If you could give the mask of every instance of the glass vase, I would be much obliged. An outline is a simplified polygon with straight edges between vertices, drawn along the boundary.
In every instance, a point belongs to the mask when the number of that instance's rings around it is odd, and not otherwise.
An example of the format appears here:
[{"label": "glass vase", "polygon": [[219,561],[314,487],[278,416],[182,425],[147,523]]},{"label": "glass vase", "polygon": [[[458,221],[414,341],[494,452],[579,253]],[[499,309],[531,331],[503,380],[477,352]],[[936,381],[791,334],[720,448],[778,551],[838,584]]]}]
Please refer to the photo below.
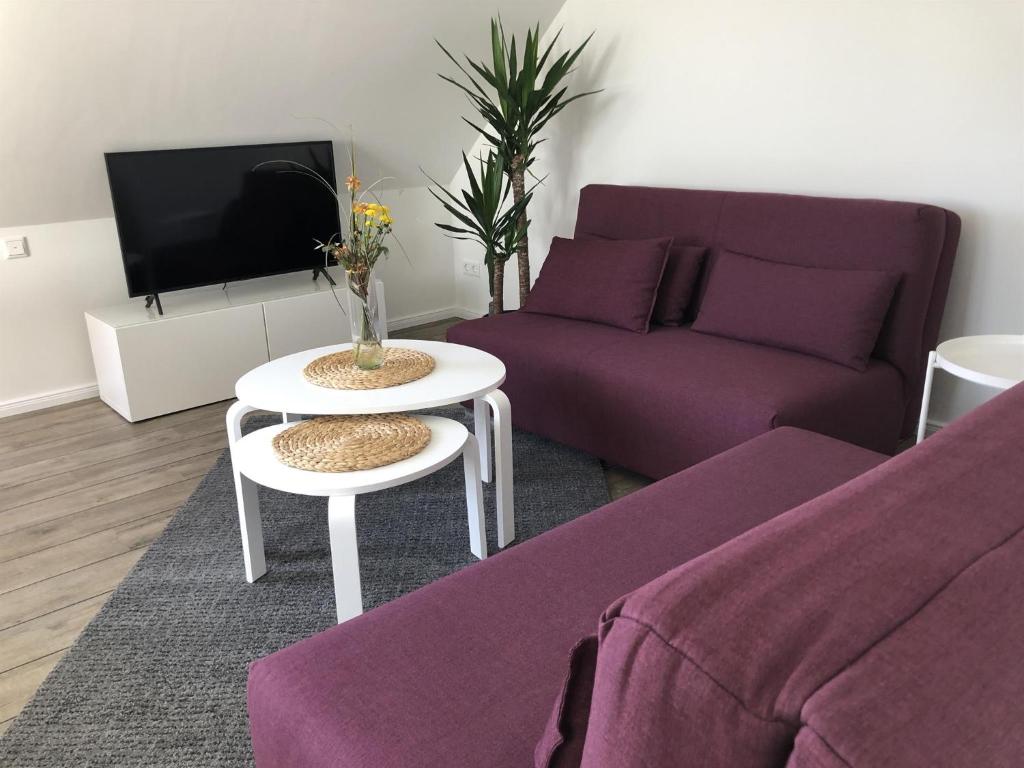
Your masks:
[{"label": "glass vase", "polygon": [[379,321],[379,308],[375,281],[372,270],[351,270],[346,272],[349,301],[349,318],[350,322],[355,365],[361,369],[368,370],[379,368],[384,362],[384,351],[378,329]]}]

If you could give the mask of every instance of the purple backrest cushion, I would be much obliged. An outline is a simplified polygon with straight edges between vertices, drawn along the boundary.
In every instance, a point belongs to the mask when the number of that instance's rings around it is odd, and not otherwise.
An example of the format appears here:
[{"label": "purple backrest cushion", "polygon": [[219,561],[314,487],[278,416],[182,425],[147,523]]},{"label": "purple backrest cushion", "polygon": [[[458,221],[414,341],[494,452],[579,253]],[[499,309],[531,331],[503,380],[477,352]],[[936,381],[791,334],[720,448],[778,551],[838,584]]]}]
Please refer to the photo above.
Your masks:
[{"label": "purple backrest cushion", "polygon": [[619,241],[595,239],[576,240],[554,237],[548,255],[522,311],[601,323],[641,333],[647,333],[657,292],[665,266],[671,238]]},{"label": "purple backrest cushion", "polygon": [[[698,245],[687,245],[673,240],[668,252],[668,257],[657,295],[651,319],[651,323],[668,326],[678,326],[683,325],[687,310],[695,296],[702,264],[707,253],[707,247]],[[605,240],[610,239],[597,236],[581,236],[581,240],[590,238]]]},{"label": "purple backrest cushion", "polygon": [[[960,231],[960,220],[954,213],[935,206],[913,203],[774,194],[600,185],[588,185],[581,190],[575,233],[577,238],[589,235],[617,239],[672,237],[678,242],[708,246],[703,285],[718,252],[723,249],[756,254],[765,259],[815,267],[877,270],[901,274],[900,284],[872,355],[896,365],[907,383],[904,434],[910,434],[916,421],[927,354],[935,346]],[[700,290],[689,315],[695,315],[704,291]]]},{"label": "purple backrest cushion", "polygon": [[709,277],[699,313],[692,327],[694,331],[792,350],[833,361],[861,371],[866,369],[899,278],[896,274],[872,270],[826,269],[782,264],[724,250],[718,254]]},{"label": "purple backrest cushion", "polygon": [[[919,445],[842,486],[788,512],[653,581],[611,605],[602,620],[592,670],[576,672],[582,689],[566,701],[577,702],[593,680],[581,765],[585,768],[656,768],[660,766],[782,766],[804,724],[812,721],[843,746],[844,754],[864,756],[850,765],[963,764],[912,759],[913,750],[925,748],[929,756],[958,755],[969,733],[976,765],[1012,765],[1020,754],[1020,701],[1024,699],[1024,680],[1019,659],[1021,624],[1019,579],[1005,597],[984,594],[1002,589],[1006,560],[1020,555],[1024,505],[1019,475],[1024,458],[1024,384],[1006,392]],[[883,752],[903,739],[908,744],[893,755]],[[811,765],[812,744],[798,765]],[[972,636],[971,620],[987,623]],[[915,716],[892,719],[896,711]]]}]

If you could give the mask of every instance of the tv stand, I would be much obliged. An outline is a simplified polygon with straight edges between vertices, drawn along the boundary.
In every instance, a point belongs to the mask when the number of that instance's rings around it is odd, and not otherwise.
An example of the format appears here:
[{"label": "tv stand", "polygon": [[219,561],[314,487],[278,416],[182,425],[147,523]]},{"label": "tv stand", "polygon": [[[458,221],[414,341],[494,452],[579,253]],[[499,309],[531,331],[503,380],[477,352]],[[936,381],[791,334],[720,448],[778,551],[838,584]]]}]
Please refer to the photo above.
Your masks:
[{"label": "tv stand", "polygon": [[[139,299],[88,311],[85,317],[101,399],[130,422],[232,398],[237,378],[266,361],[307,349],[350,341],[350,322],[339,306],[334,290],[324,282],[311,282],[306,271],[234,284],[228,292],[218,285],[179,292],[160,316]],[[377,282],[382,326],[379,330],[387,338],[382,284]],[[159,305],[159,296],[151,296],[153,304]]]},{"label": "tv stand", "polygon": [[147,309],[151,308],[154,302],[156,303],[158,314],[162,316],[164,314],[158,292],[146,296],[145,301],[145,308]]},{"label": "tv stand", "polygon": [[316,281],[321,273],[324,276],[332,287],[336,287],[336,282],[331,276],[325,267],[318,266],[313,269],[313,280]]}]

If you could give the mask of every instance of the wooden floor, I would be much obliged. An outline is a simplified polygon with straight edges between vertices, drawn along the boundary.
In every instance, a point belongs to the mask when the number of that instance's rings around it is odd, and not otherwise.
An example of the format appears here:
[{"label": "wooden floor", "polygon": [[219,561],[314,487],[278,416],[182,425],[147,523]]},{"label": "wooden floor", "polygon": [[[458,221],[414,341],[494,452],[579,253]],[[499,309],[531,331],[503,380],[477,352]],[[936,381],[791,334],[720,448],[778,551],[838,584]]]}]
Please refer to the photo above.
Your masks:
[{"label": "wooden floor", "polygon": [[[34,691],[203,477],[226,446],[225,413],[232,400],[131,424],[98,400],[93,399],[0,420],[0,736],[4,733]],[[642,479],[614,469],[606,473],[613,496],[621,496],[646,482]],[[449,320],[392,334],[396,337],[443,339]]]}]

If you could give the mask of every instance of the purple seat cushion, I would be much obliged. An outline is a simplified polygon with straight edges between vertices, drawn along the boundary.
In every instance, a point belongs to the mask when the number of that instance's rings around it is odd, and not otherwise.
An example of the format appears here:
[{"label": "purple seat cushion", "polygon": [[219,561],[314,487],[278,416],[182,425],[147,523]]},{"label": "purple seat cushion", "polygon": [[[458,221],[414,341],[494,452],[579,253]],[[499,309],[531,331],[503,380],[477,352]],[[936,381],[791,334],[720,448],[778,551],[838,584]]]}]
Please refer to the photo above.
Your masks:
[{"label": "purple seat cushion", "polygon": [[[731,541],[706,556],[676,568],[615,603],[602,619],[582,765],[586,768],[657,766],[778,766],[786,760],[797,733],[805,724],[852,765],[1019,765],[1024,674],[1020,667],[1020,576],[1009,576],[1024,521],[1020,468],[1024,463],[1024,384],[1008,392],[882,466]],[[971,759],[957,759],[969,747]]]},{"label": "purple seat cushion", "polygon": [[724,250],[716,258],[697,317],[691,328],[695,331],[797,351],[823,358],[863,371],[875,345],[899,278],[895,273],[873,270],[826,269],[773,262]]},{"label": "purple seat cushion", "polygon": [[895,367],[873,358],[863,372],[803,354],[670,327],[653,326],[646,336],[602,325],[535,314],[516,312],[461,323],[448,330],[448,340],[490,351],[505,363],[508,375],[502,388],[511,400],[513,421],[517,426],[573,446],[650,477],[664,477],[781,425],[795,426],[827,434],[877,451],[893,452],[897,443],[903,404],[903,381]]},{"label": "purple seat cushion", "polygon": [[807,432],[783,428],[496,555],[419,590],[254,663],[250,668],[248,702],[256,766],[383,768],[478,766],[498,768],[529,765],[563,678],[572,647],[595,625],[603,609],[619,596],[756,525],[877,465],[883,456]]},{"label": "purple seat cushion", "polygon": [[657,294],[651,322],[668,326],[677,326],[682,324],[685,313],[693,297],[700,271],[707,249],[702,246],[685,245],[673,243],[669,251],[664,273]]},{"label": "purple seat cushion", "polygon": [[640,333],[647,333],[657,292],[665,266],[671,238],[623,241],[614,241],[594,239],[576,240],[555,237],[539,275],[530,293],[523,311],[601,323]]}]

